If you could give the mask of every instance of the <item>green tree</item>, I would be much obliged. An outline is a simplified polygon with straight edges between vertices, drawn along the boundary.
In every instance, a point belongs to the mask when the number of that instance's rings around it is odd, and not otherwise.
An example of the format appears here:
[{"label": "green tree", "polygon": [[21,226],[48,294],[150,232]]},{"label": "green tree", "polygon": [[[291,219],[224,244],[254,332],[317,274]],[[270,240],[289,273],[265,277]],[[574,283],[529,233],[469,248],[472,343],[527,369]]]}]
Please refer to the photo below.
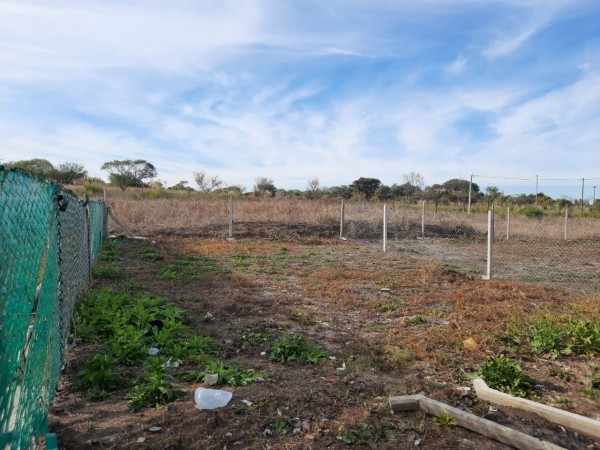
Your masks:
[{"label": "green tree", "polygon": [[487,203],[489,209],[491,205],[495,203],[496,199],[501,198],[503,194],[499,189],[498,187],[493,186],[489,186],[485,188],[485,192],[484,199]]},{"label": "green tree", "polygon": [[361,177],[353,182],[352,186],[357,192],[363,196],[368,200],[373,196],[377,189],[381,184],[381,180],[374,178],[369,178]]},{"label": "green tree", "polygon": [[106,162],[101,166],[101,170],[105,170],[109,172],[109,179],[110,183],[117,186],[123,191],[128,187],[144,187],[147,185],[144,180],[150,179],[156,177],[157,172],[154,166],[149,161],[141,160],[115,160]]},{"label": "green tree", "polygon": [[[442,186],[446,191],[450,201],[463,203],[463,209],[468,199],[469,192],[469,188],[470,182],[466,180],[458,179],[452,179],[443,183]],[[472,183],[471,186],[472,200],[478,197],[477,193],[478,194],[480,190],[478,185],[476,183]]]},{"label": "green tree", "polygon": [[36,159],[14,161],[16,162],[9,162],[5,165],[9,168],[21,169],[22,170],[35,175],[47,178],[51,177],[55,169],[52,163],[45,159],[34,158]]},{"label": "green tree", "polygon": [[182,180],[176,184],[167,188],[169,190],[178,190],[192,192],[194,189],[189,186],[188,185],[188,181]]},{"label": "green tree", "polygon": [[82,164],[66,162],[55,167],[52,173],[51,177],[60,183],[65,184],[72,184],[77,181],[81,180],[87,176],[87,172]]}]

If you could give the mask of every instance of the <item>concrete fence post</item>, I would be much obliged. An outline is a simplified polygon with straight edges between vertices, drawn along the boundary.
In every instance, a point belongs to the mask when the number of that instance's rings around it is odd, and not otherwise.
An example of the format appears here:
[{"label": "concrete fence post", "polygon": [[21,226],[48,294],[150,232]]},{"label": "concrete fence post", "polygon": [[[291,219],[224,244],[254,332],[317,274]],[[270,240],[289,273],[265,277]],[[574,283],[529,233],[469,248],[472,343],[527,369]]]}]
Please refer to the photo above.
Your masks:
[{"label": "concrete fence post", "polygon": [[387,248],[387,212],[386,205],[384,202],[383,209],[383,252],[386,252]]},{"label": "concrete fence post", "polygon": [[492,279],[493,263],[493,252],[494,230],[494,211],[490,210],[488,213],[488,229],[487,252],[487,266],[486,275],[481,278],[488,280]]},{"label": "concrete fence post", "polygon": [[345,221],[345,202],[343,198],[342,198],[341,202],[340,219],[340,239],[342,239],[343,238]]},{"label": "concrete fence post", "polygon": [[229,195],[228,204],[228,237],[229,239],[233,239],[233,197]]},{"label": "concrete fence post", "polygon": [[509,240],[510,236],[510,207],[507,207],[507,219],[506,236],[506,240]]},{"label": "concrete fence post", "polygon": [[425,236],[425,206],[426,202],[424,200],[422,203],[422,208],[421,227],[421,237],[424,238]]},{"label": "concrete fence post", "polygon": [[565,241],[568,240],[568,208],[566,208],[565,211],[564,230],[564,239]]}]

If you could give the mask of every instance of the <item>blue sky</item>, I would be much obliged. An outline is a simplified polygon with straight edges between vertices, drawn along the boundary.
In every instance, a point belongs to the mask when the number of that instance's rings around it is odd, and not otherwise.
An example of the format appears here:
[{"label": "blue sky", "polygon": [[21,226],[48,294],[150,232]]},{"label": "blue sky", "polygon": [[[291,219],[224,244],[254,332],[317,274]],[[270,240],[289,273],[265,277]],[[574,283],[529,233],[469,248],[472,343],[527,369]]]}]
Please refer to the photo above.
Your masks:
[{"label": "blue sky", "polygon": [[[596,0],[254,0],[185,1],[129,0],[0,0],[0,161],[41,157],[56,164],[67,161],[83,163],[91,175],[106,177],[99,166],[111,159],[145,159],[156,165],[160,179],[170,184],[191,179],[194,171],[203,170],[228,182],[251,188],[256,176],[270,176],[278,187],[304,189],[308,180],[317,177],[323,186],[349,184],[358,177],[375,177],[387,184],[403,182],[403,173],[421,172],[427,185],[478,174],[510,178],[532,178],[528,181],[474,178],[481,186],[496,185],[507,193],[534,192],[535,179],[566,179],[597,178],[586,183],[585,198],[592,196],[591,185],[600,184],[600,2]],[[540,182],[540,192],[581,197],[580,181]]]}]

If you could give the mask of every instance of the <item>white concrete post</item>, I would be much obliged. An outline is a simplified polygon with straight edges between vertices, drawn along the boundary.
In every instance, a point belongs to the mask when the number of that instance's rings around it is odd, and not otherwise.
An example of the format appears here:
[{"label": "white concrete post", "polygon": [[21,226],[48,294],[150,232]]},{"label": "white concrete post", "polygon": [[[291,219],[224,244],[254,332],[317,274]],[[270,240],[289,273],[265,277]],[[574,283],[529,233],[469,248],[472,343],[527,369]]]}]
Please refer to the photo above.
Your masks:
[{"label": "white concrete post", "polygon": [[383,209],[383,252],[386,252],[387,248],[387,214],[386,205],[384,202]]},{"label": "white concrete post", "polygon": [[233,197],[231,196],[229,197],[228,206],[228,215],[229,231],[228,235],[229,239],[233,239]]},{"label": "white concrete post", "polygon": [[507,207],[507,221],[506,236],[506,240],[509,240],[510,236],[510,207]]},{"label": "white concrete post", "polygon": [[345,202],[343,198],[342,198],[341,202],[340,221],[340,239],[344,238],[343,237],[344,230],[345,214]]},{"label": "white concrete post", "polygon": [[566,208],[565,211],[564,231],[564,240],[568,240],[568,208]]},{"label": "white concrete post", "polygon": [[494,230],[494,213],[491,209],[488,213],[488,229],[487,252],[487,271],[486,275],[481,278],[488,280],[492,279],[493,261],[493,252]]},{"label": "white concrete post", "polygon": [[422,204],[422,217],[421,224],[422,238],[424,238],[425,230],[425,201],[423,201]]}]

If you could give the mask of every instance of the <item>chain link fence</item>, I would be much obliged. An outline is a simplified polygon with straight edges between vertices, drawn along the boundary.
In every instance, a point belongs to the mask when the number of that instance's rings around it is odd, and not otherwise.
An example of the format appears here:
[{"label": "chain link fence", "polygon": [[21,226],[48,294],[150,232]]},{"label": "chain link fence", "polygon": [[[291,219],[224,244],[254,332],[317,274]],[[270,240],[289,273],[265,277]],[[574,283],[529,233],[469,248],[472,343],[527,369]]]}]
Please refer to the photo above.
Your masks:
[{"label": "chain link fence", "polygon": [[58,185],[17,170],[7,170],[0,166],[0,423],[0,449],[28,448],[47,433],[47,417],[57,386],[75,302],[83,292],[89,279],[91,260],[98,253],[105,234],[105,205],[100,202],[84,203]]}]

